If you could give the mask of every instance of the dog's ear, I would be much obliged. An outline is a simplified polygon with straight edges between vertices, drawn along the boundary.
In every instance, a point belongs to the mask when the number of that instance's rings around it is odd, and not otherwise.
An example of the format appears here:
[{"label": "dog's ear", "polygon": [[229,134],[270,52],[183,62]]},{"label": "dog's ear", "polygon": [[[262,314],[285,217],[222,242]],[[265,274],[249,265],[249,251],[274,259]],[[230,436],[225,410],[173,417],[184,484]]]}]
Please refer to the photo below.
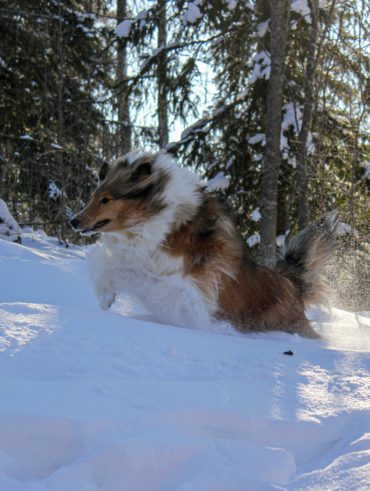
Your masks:
[{"label": "dog's ear", "polygon": [[133,182],[135,182],[141,179],[151,175],[152,171],[152,162],[148,160],[147,160],[138,164],[136,168],[133,171],[129,179]]},{"label": "dog's ear", "polygon": [[105,161],[102,165],[98,175],[99,179],[99,182],[102,182],[105,178],[108,172],[109,168],[109,164],[106,162]]}]

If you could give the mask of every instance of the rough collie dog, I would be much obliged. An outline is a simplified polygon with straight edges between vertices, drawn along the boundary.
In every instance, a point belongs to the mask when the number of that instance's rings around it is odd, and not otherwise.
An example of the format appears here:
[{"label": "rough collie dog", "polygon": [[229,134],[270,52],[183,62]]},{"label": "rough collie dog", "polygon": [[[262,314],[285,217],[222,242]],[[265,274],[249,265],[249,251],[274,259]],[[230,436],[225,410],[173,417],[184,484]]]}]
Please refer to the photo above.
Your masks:
[{"label": "rough collie dog", "polygon": [[110,166],[103,164],[99,176],[100,182],[87,206],[69,221],[73,228],[83,234],[101,233],[101,238],[88,257],[89,270],[95,292],[101,309],[109,309],[117,294],[122,292],[139,297],[159,322],[190,327],[201,327],[211,318],[225,320],[241,331],[280,330],[308,337],[317,337],[305,316],[304,311],[309,304],[321,302],[324,287],[322,272],[332,252],[336,219],[334,214],[302,231],[288,246],[274,271],[258,265],[248,257],[244,242],[225,207],[216,197],[206,191],[195,174],[188,169],[179,167],[167,154],[145,154],[131,153],[120,158]]}]

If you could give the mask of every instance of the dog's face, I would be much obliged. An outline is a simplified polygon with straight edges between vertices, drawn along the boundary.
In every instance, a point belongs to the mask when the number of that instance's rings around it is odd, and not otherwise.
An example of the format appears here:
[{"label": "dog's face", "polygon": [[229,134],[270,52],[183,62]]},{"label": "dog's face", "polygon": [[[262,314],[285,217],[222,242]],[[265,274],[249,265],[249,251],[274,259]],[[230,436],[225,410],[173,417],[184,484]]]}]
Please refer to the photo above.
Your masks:
[{"label": "dog's face", "polygon": [[168,176],[163,173],[153,171],[154,156],[149,155],[139,157],[131,163],[132,158],[122,157],[111,166],[103,164],[99,174],[99,184],[87,206],[73,217],[70,221],[71,226],[82,234],[87,235],[103,232],[118,232],[135,226],[144,222],[164,208],[162,197],[162,191]]}]

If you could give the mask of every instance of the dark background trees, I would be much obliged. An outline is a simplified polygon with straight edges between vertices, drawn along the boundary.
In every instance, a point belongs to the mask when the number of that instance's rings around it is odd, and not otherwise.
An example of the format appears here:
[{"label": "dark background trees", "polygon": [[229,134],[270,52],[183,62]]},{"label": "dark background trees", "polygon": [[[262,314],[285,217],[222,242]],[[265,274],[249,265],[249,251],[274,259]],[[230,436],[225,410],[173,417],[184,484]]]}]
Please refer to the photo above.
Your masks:
[{"label": "dark background trees", "polygon": [[103,160],[113,159],[130,148],[159,150],[166,147],[181,163],[199,171],[207,182],[229,202],[250,251],[267,264],[273,263],[275,245],[281,246],[287,237],[330,209],[339,208],[343,223],[344,242],[355,250],[363,250],[369,242],[370,209],[369,204],[370,163],[369,146],[369,73],[370,69],[369,32],[370,7],[368,2],[355,0],[283,0],[246,2],[239,0],[190,1],[102,0],[0,1],[0,194],[20,224],[41,227],[63,239],[79,240],[66,226],[68,215],[83,206],[96,182],[96,171]]}]

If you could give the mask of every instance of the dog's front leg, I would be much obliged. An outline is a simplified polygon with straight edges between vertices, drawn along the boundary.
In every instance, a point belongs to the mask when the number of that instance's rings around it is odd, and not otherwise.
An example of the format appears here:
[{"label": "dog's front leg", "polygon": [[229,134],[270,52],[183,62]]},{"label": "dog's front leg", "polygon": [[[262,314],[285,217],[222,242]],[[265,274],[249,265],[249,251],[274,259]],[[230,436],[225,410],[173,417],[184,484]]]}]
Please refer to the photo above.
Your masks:
[{"label": "dog's front leg", "polygon": [[94,292],[99,304],[99,305],[102,310],[108,310],[115,301],[116,293],[113,286],[112,282],[107,275],[107,272],[101,275],[97,274],[90,274],[91,279]]},{"label": "dog's front leg", "polygon": [[113,282],[113,274],[111,270],[110,264],[104,250],[98,244],[90,253],[87,259],[87,263],[89,275],[95,295],[102,310],[108,310],[115,301],[116,294]]},{"label": "dog's front leg", "polygon": [[110,285],[106,284],[99,284],[94,287],[95,294],[97,298],[99,305],[102,310],[108,310],[114,302],[115,300],[116,295],[113,289]]}]

